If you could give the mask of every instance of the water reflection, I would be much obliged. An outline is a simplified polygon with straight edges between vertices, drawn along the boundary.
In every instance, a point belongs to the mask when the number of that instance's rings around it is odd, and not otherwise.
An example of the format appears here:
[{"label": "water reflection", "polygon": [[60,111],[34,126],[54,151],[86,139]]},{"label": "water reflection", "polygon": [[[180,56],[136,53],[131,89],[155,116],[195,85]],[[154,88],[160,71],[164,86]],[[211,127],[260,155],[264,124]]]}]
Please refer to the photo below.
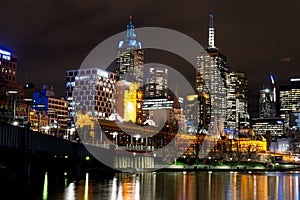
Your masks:
[{"label": "water reflection", "polygon": [[85,185],[84,194],[84,200],[88,200],[88,196],[89,186],[89,173],[86,173]]},{"label": "water reflection", "polygon": [[45,172],[44,182],[43,189],[43,200],[47,200],[48,198],[48,174],[49,173]]},{"label": "water reflection", "polygon": [[[234,200],[245,199],[299,199],[299,177],[298,173],[289,173],[285,172],[279,173],[274,172],[264,173],[259,173],[223,172],[187,172],[186,174],[179,172],[159,172],[155,173],[141,173],[137,174],[121,173],[112,174],[112,176],[105,176],[105,174],[91,174],[87,173],[84,180],[70,183],[63,191],[51,194],[48,199],[64,199],[68,200],[79,199],[83,199],[87,200],[96,199],[125,200],[156,199],[206,199],[210,200],[215,199],[230,199]],[[43,196],[49,192],[44,188]],[[45,173],[45,183],[48,178]]]},{"label": "water reflection", "polygon": [[64,199],[71,200],[75,200],[75,185],[74,183],[70,183],[69,185],[65,190],[64,195]]}]

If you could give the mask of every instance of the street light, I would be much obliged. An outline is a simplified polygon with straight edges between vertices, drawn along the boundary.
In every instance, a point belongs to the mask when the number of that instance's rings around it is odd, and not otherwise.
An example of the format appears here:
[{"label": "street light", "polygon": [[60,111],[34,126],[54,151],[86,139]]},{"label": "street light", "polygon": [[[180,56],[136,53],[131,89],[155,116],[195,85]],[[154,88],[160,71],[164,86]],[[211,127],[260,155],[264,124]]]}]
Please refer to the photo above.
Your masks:
[{"label": "street light", "polygon": [[209,170],[210,168],[210,163],[211,157],[210,156],[208,157],[209,161]]}]

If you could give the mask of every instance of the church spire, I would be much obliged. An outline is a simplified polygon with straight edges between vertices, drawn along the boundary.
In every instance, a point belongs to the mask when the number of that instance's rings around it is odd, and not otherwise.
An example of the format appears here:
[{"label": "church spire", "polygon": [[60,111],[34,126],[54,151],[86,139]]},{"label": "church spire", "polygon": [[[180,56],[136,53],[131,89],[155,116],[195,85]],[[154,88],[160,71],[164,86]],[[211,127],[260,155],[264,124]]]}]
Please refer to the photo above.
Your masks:
[{"label": "church spire", "polygon": [[210,16],[209,31],[208,40],[208,48],[211,49],[216,48],[215,43],[215,33],[213,23],[213,19],[214,17],[212,13],[208,16]]}]

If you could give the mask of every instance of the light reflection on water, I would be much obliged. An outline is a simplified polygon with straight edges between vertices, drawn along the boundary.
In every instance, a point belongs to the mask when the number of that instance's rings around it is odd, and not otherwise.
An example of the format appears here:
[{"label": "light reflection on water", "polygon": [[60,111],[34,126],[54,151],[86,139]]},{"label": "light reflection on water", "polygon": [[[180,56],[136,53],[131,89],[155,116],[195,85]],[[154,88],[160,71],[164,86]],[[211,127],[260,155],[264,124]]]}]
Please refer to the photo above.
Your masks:
[{"label": "light reflection on water", "polygon": [[261,172],[252,174],[239,172],[215,172],[211,173],[203,172],[189,172],[185,174],[180,172],[159,172],[155,173],[141,173],[137,174],[121,173],[116,173],[110,177],[98,175],[93,176],[87,173],[85,180],[70,183],[63,191],[50,195],[48,199],[64,199],[68,200],[79,199],[89,200],[94,199],[125,200],[170,199],[206,199],[210,200],[215,199],[233,199],[231,200],[246,199],[299,199],[300,190],[299,185],[300,180],[298,173],[292,172],[271,172],[267,173]]}]

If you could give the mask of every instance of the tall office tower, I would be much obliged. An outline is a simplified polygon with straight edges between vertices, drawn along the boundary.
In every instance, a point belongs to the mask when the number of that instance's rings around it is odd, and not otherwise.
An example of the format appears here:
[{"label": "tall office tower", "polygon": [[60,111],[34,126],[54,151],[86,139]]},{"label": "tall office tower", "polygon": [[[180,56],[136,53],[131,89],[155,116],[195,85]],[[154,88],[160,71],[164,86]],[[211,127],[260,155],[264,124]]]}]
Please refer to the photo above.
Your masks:
[{"label": "tall office tower", "polygon": [[260,90],[259,105],[259,118],[272,118],[276,116],[276,108],[275,104],[273,100],[273,92],[269,89],[262,89]]},{"label": "tall office tower", "polygon": [[98,68],[82,68],[84,69],[70,70],[66,70],[66,97],[69,102],[69,113],[70,117],[76,116],[78,109],[82,112],[86,112],[90,117],[94,117],[100,119],[108,119],[111,114],[115,112],[115,104],[116,102],[115,97],[116,77],[116,73],[108,72]]},{"label": "tall office tower", "polygon": [[277,88],[274,77],[270,71],[270,73],[271,89],[265,88],[264,87],[261,91],[260,89],[259,108],[259,117],[262,118],[272,118],[276,117],[277,97],[277,92],[276,88]]},{"label": "tall office tower", "polygon": [[147,68],[146,71],[145,75],[146,81],[145,90],[144,95],[145,93],[145,98],[152,97],[167,97],[168,89],[168,69],[164,67],[154,66]]},{"label": "tall office tower", "polygon": [[271,71],[270,72],[270,78],[272,91],[271,91],[272,93],[271,98],[273,99],[271,99],[274,105],[273,111],[275,114],[276,117],[277,115],[277,110],[278,106],[277,95],[278,95],[277,90],[277,85],[275,81],[275,79]]},{"label": "tall office tower", "polygon": [[226,125],[225,127],[228,131],[233,132],[238,132],[240,129],[242,127],[249,123],[248,104],[248,100],[247,96],[248,90],[248,81],[246,75],[243,73],[237,72],[231,71],[233,72],[228,73],[226,77],[227,92],[226,97],[226,104],[227,102],[226,111]]},{"label": "tall office tower", "polygon": [[213,23],[213,16],[211,13],[210,19],[208,42],[207,54],[199,55],[197,59],[196,86],[197,92],[200,93],[204,92],[209,93],[210,97],[211,107],[211,113],[210,128],[212,128],[219,133],[223,131],[220,129],[224,126],[226,111],[226,77],[226,73],[228,73],[227,60],[225,56],[216,48],[215,43],[215,33]]},{"label": "tall office tower", "polygon": [[290,85],[279,86],[280,93],[279,97],[280,99],[280,113],[281,117],[285,119],[285,127],[286,129],[291,128],[295,128],[300,129],[300,78],[291,78],[290,81]]},{"label": "tall office tower", "polygon": [[134,31],[134,26],[132,23],[132,19],[130,16],[130,20],[128,25],[127,26],[126,36],[124,41],[120,41],[118,46],[117,55],[116,72],[118,81],[120,79],[125,80],[129,82],[136,82],[140,84],[139,87],[142,87],[144,82],[144,52],[141,45],[142,45],[141,42],[137,41],[136,39],[136,35]]},{"label": "tall office tower", "polygon": [[169,103],[165,103],[170,101],[170,97],[168,100],[168,70],[166,67],[160,66],[152,66],[146,68],[145,71],[146,84],[144,86],[144,98],[143,113],[143,117],[144,121],[149,120],[153,120],[155,112],[156,113],[160,111],[158,110],[164,109],[168,109],[172,108],[172,105],[165,106]]}]

